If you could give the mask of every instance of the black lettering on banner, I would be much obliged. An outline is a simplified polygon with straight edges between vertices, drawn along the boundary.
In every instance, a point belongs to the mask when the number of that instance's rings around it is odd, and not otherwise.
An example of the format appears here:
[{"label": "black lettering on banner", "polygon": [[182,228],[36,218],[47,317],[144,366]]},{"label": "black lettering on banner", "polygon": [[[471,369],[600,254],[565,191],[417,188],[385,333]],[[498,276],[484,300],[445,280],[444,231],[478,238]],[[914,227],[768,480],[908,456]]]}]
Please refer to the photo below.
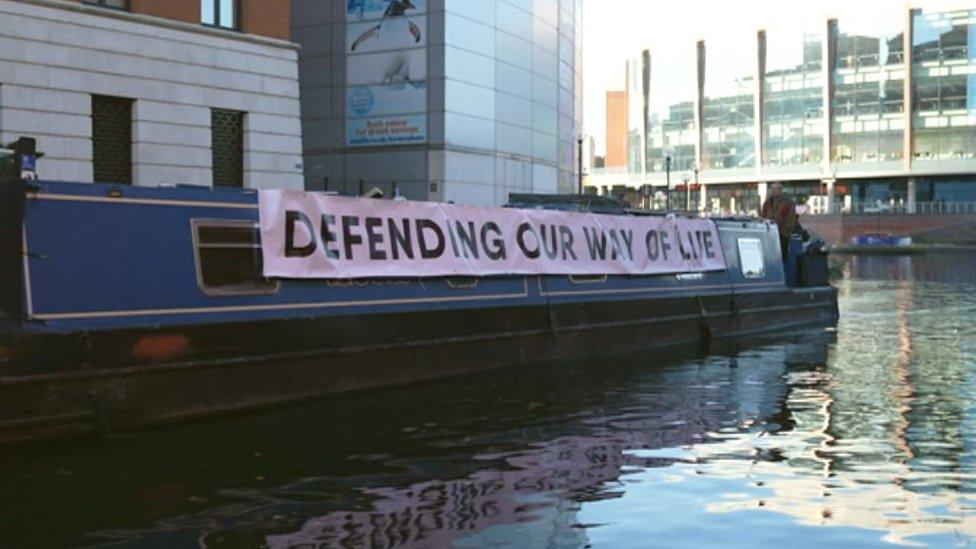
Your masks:
[{"label": "black lettering on banner", "polygon": [[649,230],[645,238],[645,242],[649,259],[652,261],[657,261],[660,256],[660,239],[658,231],[653,230]]},{"label": "black lettering on banner", "polygon": [[447,230],[451,245],[452,245],[453,253],[454,257],[460,259],[461,257],[461,252],[458,245],[458,239],[456,234],[454,230],[452,222],[449,219],[447,222]]},{"label": "black lettering on banner", "polygon": [[[444,233],[441,227],[433,221],[426,219],[416,219],[417,237],[421,258],[424,259],[435,259],[440,257],[444,254],[446,242]],[[425,232],[432,232],[436,240],[436,245],[431,248],[428,244]]]},{"label": "black lettering on banner", "polygon": [[383,219],[375,217],[366,217],[365,222],[366,234],[368,243],[369,255],[370,260],[375,261],[386,260],[387,256],[386,252],[380,249],[378,245],[382,245],[384,241],[383,235],[376,230],[383,226]]},{"label": "black lettering on banner", "polygon": [[412,260],[414,259],[414,251],[412,247],[411,232],[411,226],[408,219],[405,218],[401,220],[402,224],[402,231],[394,219],[390,218],[388,221],[388,228],[390,236],[390,242],[391,254],[394,260],[399,260],[401,250],[406,257]]},{"label": "black lettering on banner", "polygon": [[632,262],[634,260],[633,239],[634,241],[633,231],[629,230],[621,230],[621,236],[624,242],[625,249],[627,256],[628,260]]},{"label": "black lettering on banner", "polygon": [[[317,247],[314,228],[310,219],[304,213],[299,211],[287,210],[286,215],[285,240],[285,257],[307,257],[313,254]],[[295,240],[296,224],[300,221],[306,228],[311,240],[308,244],[300,247],[295,247]]]},{"label": "black lettering on banner", "polygon": [[[482,226],[481,233],[481,242],[487,257],[492,260],[506,259],[507,254],[504,239],[501,238],[501,231],[498,225],[493,222],[487,222]],[[489,232],[495,233],[496,237],[489,242]]]},{"label": "black lettering on banner", "polygon": [[465,258],[474,257],[472,258],[479,259],[479,252],[477,240],[477,230],[473,221],[468,221],[468,232],[465,231],[465,228],[460,221],[456,221],[456,232],[461,245],[461,249]]},{"label": "black lettering on banner", "polygon": [[616,260],[623,255],[622,247],[620,241],[618,233],[615,229],[611,229],[609,235],[610,233],[611,255],[611,259]]},{"label": "black lettering on banner", "polygon": [[340,258],[339,250],[330,246],[330,244],[339,242],[337,236],[334,230],[331,228],[335,226],[335,216],[328,214],[322,214],[321,233],[321,237],[326,256],[329,259],[335,260]]},{"label": "black lettering on banner", "polygon": [[353,216],[342,216],[342,222],[343,242],[346,260],[353,260],[353,246],[362,244],[363,240],[361,236],[352,233],[352,228],[360,226],[360,218]]},{"label": "black lettering on banner", "polygon": [[696,234],[697,248],[699,250],[699,254],[704,254],[703,231],[698,230],[694,233]]},{"label": "black lettering on banner", "polygon": [[596,229],[583,227],[585,237],[587,241],[587,245],[591,260],[606,260],[607,242],[606,234],[601,231],[598,238]]},{"label": "black lettering on banner", "polygon": [[[541,240],[541,245],[547,257],[551,260],[555,259],[558,255],[558,247],[556,231],[557,229],[555,225],[546,226],[545,224],[540,224]],[[547,227],[548,229],[548,236],[547,233]]]},{"label": "black lettering on banner", "polygon": [[[517,234],[517,243],[524,255],[530,259],[538,259],[541,254],[538,235],[529,223],[523,223],[518,227]],[[525,233],[531,233],[535,239],[536,248],[533,250],[529,250],[525,241]]]},{"label": "black lettering on banner", "polygon": [[691,253],[687,251],[686,246],[685,240],[682,236],[682,232],[680,230],[678,233],[678,245],[680,254],[683,260],[687,261],[691,259]]},{"label": "black lettering on banner", "polygon": [[672,247],[669,241],[670,239],[670,232],[666,230],[659,232],[660,241],[661,245],[661,250],[664,261],[668,261],[668,252],[672,250]]},{"label": "black lettering on banner", "polygon": [[567,259],[570,255],[574,261],[579,261],[573,248],[574,242],[574,236],[572,231],[568,226],[560,225],[559,228],[561,240],[562,254],[563,261]]},{"label": "black lettering on banner", "polygon": [[712,239],[713,235],[714,234],[710,231],[704,233],[703,237],[705,254],[707,258],[711,259],[715,259],[716,255],[715,250],[714,243]]}]

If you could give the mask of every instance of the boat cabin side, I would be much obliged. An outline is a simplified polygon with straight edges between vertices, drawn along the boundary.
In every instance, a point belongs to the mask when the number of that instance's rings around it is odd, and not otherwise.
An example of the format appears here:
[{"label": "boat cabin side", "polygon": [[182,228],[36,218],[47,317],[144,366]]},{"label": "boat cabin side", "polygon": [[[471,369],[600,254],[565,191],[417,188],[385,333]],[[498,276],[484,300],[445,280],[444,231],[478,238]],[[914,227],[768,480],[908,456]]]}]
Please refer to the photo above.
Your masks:
[{"label": "boat cabin side", "polygon": [[[0,190],[5,195],[0,205],[0,273],[4,278],[0,293],[0,329],[32,319],[25,329],[36,332],[92,330],[352,314],[362,311],[394,313],[410,309],[458,307],[539,307],[557,300],[625,300],[632,296],[656,295],[691,296],[701,292],[774,291],[785,289],[789,280],[781,258],[776,225],[757,219],[716,220],[726,264],[726,271],[646,276],[527,276],[338,281],[266,279],[263,275],[255,191],[198,187],[148,188],[94,184],[22,181],[19,169],[10,169]],[[604,213],[632,214],[612,211],[613,204],[603,203]]]}]

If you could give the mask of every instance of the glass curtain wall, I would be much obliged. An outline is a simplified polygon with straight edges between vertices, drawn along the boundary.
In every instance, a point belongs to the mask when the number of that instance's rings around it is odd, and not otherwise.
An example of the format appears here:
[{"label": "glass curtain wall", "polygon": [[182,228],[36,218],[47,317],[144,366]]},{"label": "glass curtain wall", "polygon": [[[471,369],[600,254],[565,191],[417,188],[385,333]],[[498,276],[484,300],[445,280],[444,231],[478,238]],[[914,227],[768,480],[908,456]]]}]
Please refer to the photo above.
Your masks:
[{"label": "glass curtain wall", "polygon": [[785,30],[767,31],[767,60],[764,84],[764,109],[763,132],[764,144],[763,165],[767,167],[787,167],[802,166],[807,169],[814,169],[823,161],[824,131],[822,53],[822,34],[807,32],[800,39],[797,33]]},{"label": "glass curtain wall", "polygon": [[579,102],[575,92],[579,91],[579,52],[576,46],[576,0],[500,0],[496,2],[472,2],[465,0],[450,0],[445,3],[445,28],[444,139],[447,144],[470,149],[504,153],[501,161],[491,154],[491,164],[482,161],[477,170],[466,171],[460,181],[468,186],[471,193],[486,192],[485,184],[495,181],[494,203],[504,203],[509,192],[575,192]]},{"label": "glass curtain wall", "polygon": [[704,101],[703,170],[710,171],[729,169],[752,168],[756,166],[754,97],[755,93],[755,75],[757,64],[757,40],[755,32],[744,32],[724,39],[706,41]]},{"label": "glass curtain wall", "polygon": [[903,158],[904,102],[904,24],[900,17],[901,9],[892,9],[890,14],[881,14],[869,20],[839,20],[836,32],[836,61],[834,72],[836,90],[833,100],[834,115],[832,156],[835,163],[876,166],[880,163],[899,161]]},{"label": "glass curtain wall", "polygon": [[913,16],[914,29],[912,49],[913,55],[913,97],[914,152],[917,162],[957,159],[976,160],[976,9],[929,14],[918,13]]},{"label": "glass curtain wall", "polygon": [[[689,41],[678,48],[668,51],[666,56],[651,57],[651,72],[649,96],[649,125],[647,143],[647,169],[649,173],[663,174],[665,170],[665,149],[670,147],[673,151],[672,168],[672,184],[680,180],[681,173],[692,169],[695,159],[695,148],[697,137],[694,112],[697,76],[697,55],[695,41]],[[682,83],[681,87],[674,86],[678,82]]]},{"label": "glass curtain wall", "polygon": [[[577,182],[574,176],[576,169],[578,151],[577,140],[580,136],[581,129],[576,123],[582,118],[574,116],[581,107],[576,94],[581,95],[581,71],[578,62],[582,57],[577,51],[577,35],[581,29],[581,19],[582,13],[581,0],[558,0],[558,58],[557,63],[558,85],[559,159],[559,192],[576,192]],[[541,4],[550,4],[556,0],[511,0],[515,3],[524,5],[529,11]]]}]

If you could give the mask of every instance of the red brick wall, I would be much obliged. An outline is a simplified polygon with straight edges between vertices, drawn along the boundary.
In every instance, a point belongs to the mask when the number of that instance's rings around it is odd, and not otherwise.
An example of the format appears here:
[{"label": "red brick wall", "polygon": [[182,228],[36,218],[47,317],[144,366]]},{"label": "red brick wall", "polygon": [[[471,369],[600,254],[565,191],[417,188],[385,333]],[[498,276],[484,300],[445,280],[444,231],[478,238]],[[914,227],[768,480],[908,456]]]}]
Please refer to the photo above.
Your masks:
[{"label": "red brick wall", "polygon": [[283,39],[290,39],[290,0],[241,0],[241,18],[242,30],[248,33]]},{"label": "red brick wall", "polygon": [[200,0],[167,0],[163,1],[155,0],[130,0],[130,8],[132,12],[192,23],[200,23]]},{"label": "red brick wall", "polygon": [[[241,32],[283,39],[290,39],[290,0],[239,0]],[[130,0],[130,12],[160,17],[195,24],[201,24],[201,0]],[[73,0],[78,2],[89,3],[84,0]]]},{"label": "red brick wall", "polygon": [[627,124],[628,120],[627,103],[627,95],[625,91],[609,91],[606,96],[606,148],[605,167],[627,167]]}]

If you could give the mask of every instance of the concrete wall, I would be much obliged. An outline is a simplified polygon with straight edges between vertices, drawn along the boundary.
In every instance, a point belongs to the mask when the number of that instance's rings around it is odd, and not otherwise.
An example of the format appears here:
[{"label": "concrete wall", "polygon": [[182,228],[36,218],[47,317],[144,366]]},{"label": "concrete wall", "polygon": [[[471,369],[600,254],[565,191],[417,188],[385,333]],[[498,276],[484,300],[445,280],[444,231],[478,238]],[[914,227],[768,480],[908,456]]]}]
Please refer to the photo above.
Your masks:
[{"label": "concrete wall", "polygon": [[168,183],[212,184],[210,108],[246,111],[245,156],[245,186],[253,188],[302,188],[301,130],[296,50],[291,43],[238,33],[57,0],[0,0],[0,140],[7,142],[21,135],[35,136],[46,157],[40,163],[40,176],[49,179],[92,182],[91,94],[133,98],[133,183],[150,186]]}]

